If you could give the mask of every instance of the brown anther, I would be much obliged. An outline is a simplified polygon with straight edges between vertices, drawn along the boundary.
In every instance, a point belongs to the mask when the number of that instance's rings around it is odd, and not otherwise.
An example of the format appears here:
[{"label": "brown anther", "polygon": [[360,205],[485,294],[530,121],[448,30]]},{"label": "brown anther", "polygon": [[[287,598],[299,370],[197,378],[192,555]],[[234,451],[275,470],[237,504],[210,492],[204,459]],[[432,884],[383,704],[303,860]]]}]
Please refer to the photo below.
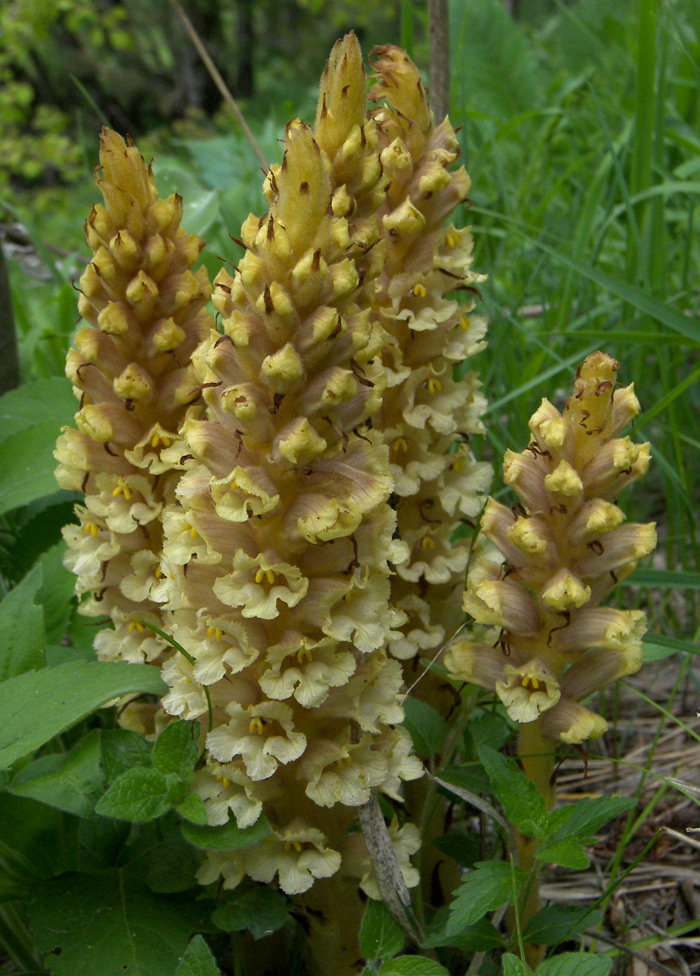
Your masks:
[{"label": "brown anther", "polygon": [[103,446],[105,450],[110,456],[117,457],[119,456],[118,453],[112,450],[109,445],[108,441],[103,444]]},{"label": "brown anther", "polygon": [[603,554],[605,550],[603,544],[600,540],[594,540],[587,543],[587,548],[599,555]]}]

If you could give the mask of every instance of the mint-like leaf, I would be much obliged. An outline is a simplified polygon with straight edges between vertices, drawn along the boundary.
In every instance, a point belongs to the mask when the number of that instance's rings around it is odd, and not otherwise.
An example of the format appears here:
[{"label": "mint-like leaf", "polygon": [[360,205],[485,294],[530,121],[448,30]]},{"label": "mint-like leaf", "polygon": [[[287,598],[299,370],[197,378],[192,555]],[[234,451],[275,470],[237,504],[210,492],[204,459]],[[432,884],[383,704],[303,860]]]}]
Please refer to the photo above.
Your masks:
[{"label": "mint-like leaf", "polygon": [[175,976],[221,976],[216,960],[204,938],[200,935],[196,935],[189,944],[176,971]]},{"label": "mint-like leaf", "polygon": [[137,767],[122,774],[117,778],[94,808],[98,814],[130,822],[144,823],[157,818],[166,812],[170,806],[168,795],[168,780],[162,773],[156,770]]},{"label": "mint-like leaf", "polygon": [[402,950],[405,942],[405,935],[403,930],[395,920],[382,902],[371,899],[367,902],[361,925],[360,934],[360,946],[363,957],[367,960],[382,959],[393,956]]},{"label": "mint-like leaf", "polygon": [[242,829],[237,826],[235,819],[231,818],[227,824],[220,826],[197,826],[185,821],[182,825],[183,836],[192,844],[206,850],[238,850],[254,845],[270,833],[270,828],[265,818],[261,816],[256,823],[249,827]]},{"label": "mint-like leaf", "polygon": [[502,972],[502,976],[532,976],[533,971],[526,962],[511,953],[506,953],[501,957]]},{"label": "mint-like leaf", "polygon": [[42,582],[42,568],[36,565],[29,574],[0,601],[0,683],[29,671],[43,668],[45,664],[45,637],[43,609],[36,601]]},{"label": "mint-like leaf", "polygon": [[479,746],[478,755],[488,774],[495,794],[503,805],[506,816],[511,823],[526,836],[540,838],[544,836],[548,821],[544,799],[530,779],[520,770],[516,762],[503,756],[487,746]]},{"label": "mint-like leaf", "polygon": [[205,806],[200,796],[195,793],[190,793],[180,802],[176,806],[176,810],[184,818],[194,824],[200,826],[207,826],[207,814]]},{"label": "mint-like leaf", "polygon": [[289,916],[288,902],[281,893],[272,888],[258,887],[246,893],[235,900],[226,902],[218,907],[212,915],[212,921],[224,931],[240,931],[249,930],[256,940],[275,932],[285,924]]},{"label": "mint-like leaf", "polygon": [[594,927],[603,917],[602,912],[586,907],[579,907],[568,905],[552,904],[542,909],[531,918],[523,932],[523,938],[526,943],[551,946],[555,946],[566,940],[573,938],[580,932],[586,929]]},{"label": "mint-like leaf", "polygon": [[418,699],[413,699],[409,697],[403,703],[405,714],[404,724],[410,733],[417,751],[426,755],[433,755],[438,752],[444,741],[447,733],[447,725],[445,721],[433,707]]},{"label": "mint-like leaf", "polygon": [[170,724],[160,733],[153,748],[152,758],[153,768],[165,774],[173,774],[190,782],[192,777],[198,754],[197,738],[200,730],[198,723],[177,721]]},{"label": "mint-like leaf", "polygon": [[572,870],[582,870],[588,867],[590,862],[582,843],[574,838],[567,838],[562,840],[554,841],[539,848],[536,852],[535,856],[538,861],[559,864]]},{"label": "mint-like leaf", "polygon": [[465,927],[478,921],[489,911],[494,910],[515,897],[526,876],[526,872],[505,862],[480,862],[474,871],[468,874],[465,881],[458,889],[450,908],[450,914],[445,930],[445,935],[458,935]]},{"label": "mint-like leaf", "polygon": [[609,976],[613,963],[612,959],[604,956],[587,953],[572,952],[559,954],[541,963],[535,971],[535,976]]}]

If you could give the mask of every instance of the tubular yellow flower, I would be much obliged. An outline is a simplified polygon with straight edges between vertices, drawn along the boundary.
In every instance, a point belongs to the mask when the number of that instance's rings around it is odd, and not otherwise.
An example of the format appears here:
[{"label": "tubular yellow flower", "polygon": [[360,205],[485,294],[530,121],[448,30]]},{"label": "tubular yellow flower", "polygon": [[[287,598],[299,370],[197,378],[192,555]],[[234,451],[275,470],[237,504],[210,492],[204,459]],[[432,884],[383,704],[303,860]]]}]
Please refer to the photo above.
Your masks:
[{"label": "tubular yellow flower", "polygon": [[105,128],[101,134],[100,163],[96,176],[105,203],[94,208],[86,224],[86,236],[94,256],[81,279],[79,309],[87,324],[77,333],[76,346],[68,355],[67,372],[81,405],[76,417],[77,430],[64,429],[54,453],[60,464],[55,475],[62,488],[85,493],[85,505],[76,507],[81,527],[68,526],[63,532],[69,547],[65,564],[77,574],[77,594],[90,596],[79,609],[89,616],[110,614],[114,628],[99,631],[95,644],[101,658],[138,662],[157,658],[165,646],[142,622],[160,623],[159,609],[152,592],[158,587],[162,533],[160,518],[163,503],[172,498],[176,460],[167,457],[189,404],[196,398],[196,381],[188,363],[193,350],[214,324],[205,307],[211,293],[205,269],[191,271],[204,243],[181,228],[182,201],[177,196],[159,200],[151,171],[133,145],[127,145],[118,134]]},{"label": "tubular yellow flower", "polygon": [[459,153],[457,139],[448,119],[436,127],[416,67],[403,51],[390,45],[373,50],[373,66],[378,76],[369,98],[382,104],[371,113],[378,129],[381,164],[388,182],[386,202],[380,210],[381,227],[388,251],[373,306],[373,319],[389,337],[382,354],[388,381],[380,416],[375,419],[391,445],[390,466],[395,485],[399,537],[408,543],[410,555],[392,582],[392,599],[408,616],[400,637],[390,644],[393,655],[408,660],[424,649],[439,646],[447,629],[457,627],[459,611],[457,592],[463,581],[468,557],[467,544],[454,546],[450,538],[461,520],[477,516],[492,477],[489,464],[477,463],[465,442],[471,434],[484,432],[480,417],[486,405],[474,372],[455,383],[452,367],[484,348],[485,318],[470,315],[474,302],[461,305],[446,296],[457,288],[471,293],[485,277],[471,271],[472,235],[448,223],[454,208],[466,198],[470,183],[464,168],[450,170]]}]

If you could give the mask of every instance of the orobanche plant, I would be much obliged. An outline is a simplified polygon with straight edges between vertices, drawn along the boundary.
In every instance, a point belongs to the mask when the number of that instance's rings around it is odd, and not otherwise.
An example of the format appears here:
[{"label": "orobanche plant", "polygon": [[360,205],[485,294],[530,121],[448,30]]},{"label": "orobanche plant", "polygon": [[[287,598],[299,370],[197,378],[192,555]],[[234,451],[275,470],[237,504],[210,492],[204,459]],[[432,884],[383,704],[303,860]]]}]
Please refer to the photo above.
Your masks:
[{"label": "orobanche plant", "polygon": [[[247,217],[239,236],[245,252],[234,272],[221,270],[211,287],[204,269],[192,270],[204,244],[180,226],[181,199],[159,199],[151,170],[133,145],[104,129],[97,180],[105,201],[89,217],[85,231],[94,256],[80,281],[82,327],[66,368],[80,402],[75,429],[65,429],[56,448],[59,485],[86,496],[65,536],[83,615],[109,620],[94,639],[99,660],[152,664],[169,689],[158,703],[122,702],[120,724],[158,742],[172,727],[189,729],[194,767],[172,803],[208,837],[197,879],[214,893],[273,885],[292,898],[308,938],[310,973],[359,973],[372,939],[357,940],[366,899],[385,902],[415,940],[422,939],[423,908],[411,913],[409,892],[420,880],[411,858],[420,846],[421,791],[412,791],[406,812],[403,784],[425,773],[404,721],[403,699],[423,653],[432,654],[462,625],[461,592],[471,550],[477,553],[463,606],[480,629],[450,648],[446,663],[455,684],[468,681],[494,690],[520,728],[521,765],[550,807],[554,800],[554,743],[577,743],[603,732],[606,724],[580,701],[639,664],[643,614],[598,606],[654,543],[653,526],[624,526],[616,495],[648,464],[648,449],[617,435],[638,408],[631,389],[615,391],[616,363],[599,353],[585,360],[562,415],[545,400],[531,422],[534,439],[523,454],[506,455],[506,480],[523,503],[514,511],[490,499],[482,518],[483,534],[502,555],[454,532],[482,510],[492,470],[469,449],[486,404],[476,375],[460,365],[483,348],[486,322],[472,312],[479,275],[471,270],[472,236],[451,220],[470,187],[449,119],[435,125],[417,69],[403,51],[391,46],[376,48],[369,110],[361,54],[354,34],[335,44],[323,78],[314,128],[295,119],[286,127],[283,158],[265,177],[266,215]],[[533,869],[535,840],[518,832],[512,851],[520,871]],[[439,702],[436,686],[450,683],[427,675],[414,693]],[[526,923],[539,907],[531,878],[530,898],[517,907]],[[116,814],[116,781],[97,811]],[[431,973],[447,972],[434,958]]]}]

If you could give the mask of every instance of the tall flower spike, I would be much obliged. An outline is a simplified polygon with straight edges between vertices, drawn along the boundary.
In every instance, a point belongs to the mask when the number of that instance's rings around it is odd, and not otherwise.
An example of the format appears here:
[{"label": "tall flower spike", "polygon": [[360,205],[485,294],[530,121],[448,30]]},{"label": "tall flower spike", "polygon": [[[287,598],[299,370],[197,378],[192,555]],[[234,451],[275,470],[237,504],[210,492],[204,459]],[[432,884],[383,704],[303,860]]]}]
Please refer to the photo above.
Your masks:
[{"label": "tall flower spike", "polygon": [[[225,334],[207,339],[193,357],[207,407],[203,419],[188,418],[182,430],[192,460],[177,489],[178,503],[165,510],[165,557],[171,577],[164,588],[173,632],[195,661],[173,658],[163,674],[171,689],[163,704],[171,714],[195,720],[205,712],[204,687],[208,687],[214,706],[214,727],[207,737],[208,760],[197,781],[212,824],[224,822],[230,808],[241,827],[266,814],[274,832],[256,847],[225,857],[211,853],[200,878],[207,883],[220,875],[232,887],[244,876],[278,881],[288,894],[314,893],[351,870],[341,859],[346,829],[375,788],[397,799],[400,782],[423,773],[400,722],[401,668],[383,650],[405,618],[390,607],[390,566],[401,561],[405,548],[393,538],[396,517],[387,503],[392,489],[386,446],[366,422],[379,408],[384,387],[378,354],[381,336],[370,324],[370,307],[383,250],[380,242],[368,252],[369,221],[355,224],[348,186],[361,186],[350,171],[338,186],[337,158],[359,123],[348,109],[345,138],[340,122],[319,146],[310,129],[296,119],[287,128],[284,157],[265,182],[271,211],[260,219],[250,216],[241,231],[246,252],[234,276],[221,272],[213,294]],[[335,111],[336,73],[355,63],[350,52],[331,61],[326,112]],[[327,937],[330,960],[349,929],[341,925]],[[360,64],[346,83],[365,88]],[[370,171],[367,140],[356,165]],[[359,99],[352,92],[346,96],[351,109]],[[346,952],[358,954],[351,937]]]},{"label": "tall flower spike", "polygon": [[[475,286],[487,277],[471,271],[473,241],[468,229],[456,229],[449,219],[456,207],[465,200],[471,183],[464,167],[451,171],[460,149],[448,118],[436,128],[416,66],[401,49],[387,45],[372,51],[377,78],[369,98],[388,102],[372,112],[379,134],[381,164],[388,184],[386,202],[380,212],[382,232],[387,244],[387,259],[377,284],[372,316],[389,337],[382,354],[387,374],[387,388],[375,426],[382,428],[390,448],[391,472],[395,482],[399,536],[408,546],[410,554],[392,581],[392,600],[409,618],[390,650],[398,658],[409,659],[440,644],[446,634],[457,628],[460,617],[458,593],[463,583],[469,551],[466,545],[454,546],[450,538],[461,521],[473,519],[480,511],[491,480],[491,465],[476,462],[467,444],[471,435],[484,432],[480,417],[486,405],[473,371],[456,383],[452,368],[484,348],[485,319],[471,314]],[[446,296],[457,289],[470,293],[470,300],[461,305]]]},{"label": "tall flower spike", "polygon": [[[604,353],[593,353],[579,367],[572,396],[561,413],[545,398],[529,422],[533,438],[523,453],[506,452],[503,477],[522,502],[510,509],[490,498],[481,521],[482,532],[500,551],[498,557],[483,556],[470,573],[463,606],[476,622],[500,629],[496,646],[464,641],[452,645],[445,662],[454,677],[493,689],[520,727],[519,750],[523,768],[551,806],[554,799],[554,743],[577,744],[605,733],[608,723],[581,702],[614,680],[637,671],[641,664],[641,639],[646,627],[645,613],[598,606],[654,547],[656,540],[655,524],[623,524],[625,517],[615,500],[623,489],[648,469],[650,444],[634,444],[629,437],[618,437],[622,428],[640,409],[632,387],[614,389],[619,364]],[[526,869],[534,864],[534,840],[517,835],[520,860]],[[522,908],[521,925],[538,909],[537,894]],[[527,960],[535,966],[540,949],[530,946]]]},{"label": "tall flower spike", "polygon": [[79,311],[88,324],[77,333],[76,346],[68,355],[67,372],[81,405],[76,417],[77,429],[64,428],[54,453],[60,464],[55,475],[62,488],[85,493],[85,504],[76,508],[80,525],[66,527],[64,534],[69,547],[65,564],[77,574],[77,594],[90,596],[79,607],[86,616],[110,615],[114,627],[100,630],[94,644],[103,660],[152,661],[162,652],[162,641],[143,624],[161,621],[152,595],[162,579],[160,512],[174,490],[174,443],[185,412],[196,395],[196,383],[189,362],[193,350],[214,324],[205,307],[211,292],[205,268],[192,272],[204,243],[181,228],[182,200],[177,196],[159,200],[150,168],[133,145],[127,145],[117,133],[103,128],[100,141],[100,163],[96,176],[105,204],[95,206],[86,224],[86,237],[94,256],[80,280]]}]

